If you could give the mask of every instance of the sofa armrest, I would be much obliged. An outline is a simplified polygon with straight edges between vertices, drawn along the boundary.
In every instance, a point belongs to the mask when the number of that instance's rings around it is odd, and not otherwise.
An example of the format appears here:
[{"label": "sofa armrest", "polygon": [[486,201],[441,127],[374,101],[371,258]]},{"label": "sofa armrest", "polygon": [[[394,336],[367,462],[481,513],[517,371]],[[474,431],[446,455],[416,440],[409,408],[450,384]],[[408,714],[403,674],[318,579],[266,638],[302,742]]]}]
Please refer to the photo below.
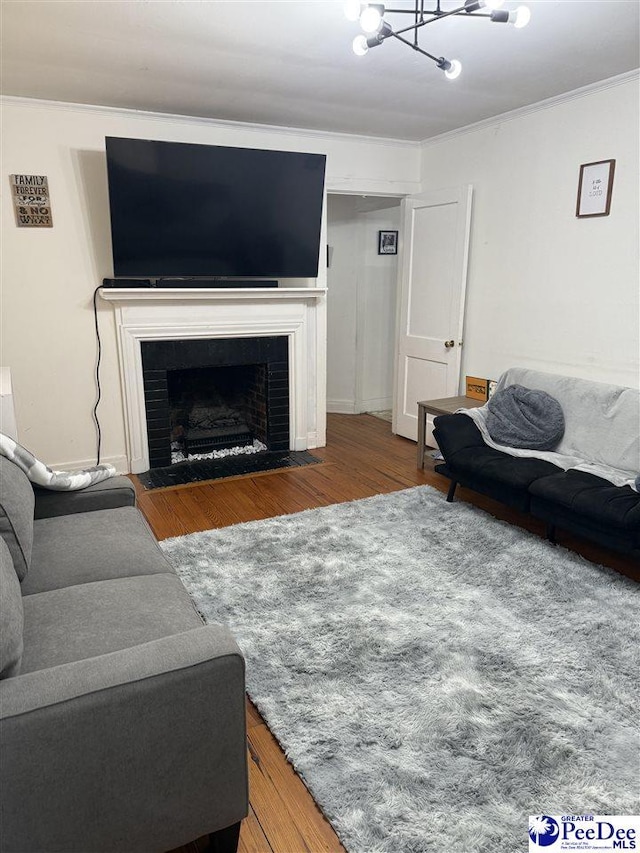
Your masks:
[{"label": "sofa armrest", "polygon": [[35,500],[34,518],[38,519],[126,506],[134,506],[136,502],[136,497],[134,485],[129,478],[123,475],[119,475],[79,490],[71,491],[56,491],[34,486]]},{"label": "sofa armrest", "polygon": [[486,447],[480,431],[474,421],[468,415],[461,414],[453,414],[441,415],[434,418],[434,428],[433,435],[444,458],[448,463],[459,450],[472,447]]},{"label": "sofa armrest", "polygon": [[0,793],[4,851],[64,850],[69,851],[165,851],[242,820],[248,809],[244,677],[244,658],[229,633],[221,626],[205,626],[128,649],[6,679],[0,682],[0,761],[6,781]]}]

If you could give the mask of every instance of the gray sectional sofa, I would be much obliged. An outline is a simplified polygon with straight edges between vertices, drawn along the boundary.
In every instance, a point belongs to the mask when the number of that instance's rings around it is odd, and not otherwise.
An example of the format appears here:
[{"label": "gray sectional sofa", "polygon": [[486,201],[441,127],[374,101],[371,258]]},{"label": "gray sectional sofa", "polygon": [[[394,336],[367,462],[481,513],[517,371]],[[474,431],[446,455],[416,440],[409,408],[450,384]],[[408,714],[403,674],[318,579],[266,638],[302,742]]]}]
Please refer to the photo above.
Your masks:
[{"label": "gray sectional sofa", "polygon": [[248,810],[244,673],[243,656],[225,627],[203,624],[181,582],[167,562],[135,503],[135,493],[128,478],[119,477],[71,494],[35,491],[24,473],[10,461],[0,457],[0,604],[2,621],[0,675],[0,849],[3,853],[63,851],[167,851],[209,833],[212,851],[235,850],[240,822]]}]

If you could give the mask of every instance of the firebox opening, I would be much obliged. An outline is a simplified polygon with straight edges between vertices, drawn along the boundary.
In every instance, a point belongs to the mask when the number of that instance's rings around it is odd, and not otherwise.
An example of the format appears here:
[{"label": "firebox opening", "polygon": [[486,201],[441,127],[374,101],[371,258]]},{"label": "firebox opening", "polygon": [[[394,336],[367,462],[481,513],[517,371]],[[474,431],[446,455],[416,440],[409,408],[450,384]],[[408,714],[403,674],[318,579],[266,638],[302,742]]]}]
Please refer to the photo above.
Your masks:
[{"label": "firebox opening", "polygon": [[168,370],[167,377],[172,461],[199,457],[232,448],[244,452],[255,452],[267,449],[267,423],[266,364],[221,366]]},{"label": "firebox opening", "polygon": [[192,462],[210,465],[224,462],[223,456],[249,455],[257,460],[263,451],[278,453],[290,450],[288,340],[286,336],[245,338],[143,341],[141,346],[150,469],[165,468],[179,462]]}]

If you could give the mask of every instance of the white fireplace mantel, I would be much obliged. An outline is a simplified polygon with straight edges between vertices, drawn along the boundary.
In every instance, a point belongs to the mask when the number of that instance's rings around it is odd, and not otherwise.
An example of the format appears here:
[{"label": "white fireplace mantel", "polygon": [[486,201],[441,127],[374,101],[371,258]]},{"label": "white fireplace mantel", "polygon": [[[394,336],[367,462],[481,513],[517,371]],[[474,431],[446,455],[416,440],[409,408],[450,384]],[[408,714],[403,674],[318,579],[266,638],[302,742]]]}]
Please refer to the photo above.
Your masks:
[{"label": "white fireplace mantel", "polygon": [[100,296],[114,305],[118,341],[121,383],[124,395],[128,461],[131,473],[139,473],[149,469],[149,460],[142,366],[141,345],[142,341],[273,336],[288,336],[290,383],[290,439],[292,451],[324,446],[326,433],[326,288],[310,287],[283,288],[222,288],[218,289],[180,288],[100,289]]},{"label": "white fireplace mantel", "polygon": [[183,302],[187,301],[204,302],[270,301],[315,300],[325,295],[328,289],[315,287],[267,288],[157,288],[145,287],[143,288],[100,288],[100,294],[103,299],[116,303],[128,304],[133,303]]}]

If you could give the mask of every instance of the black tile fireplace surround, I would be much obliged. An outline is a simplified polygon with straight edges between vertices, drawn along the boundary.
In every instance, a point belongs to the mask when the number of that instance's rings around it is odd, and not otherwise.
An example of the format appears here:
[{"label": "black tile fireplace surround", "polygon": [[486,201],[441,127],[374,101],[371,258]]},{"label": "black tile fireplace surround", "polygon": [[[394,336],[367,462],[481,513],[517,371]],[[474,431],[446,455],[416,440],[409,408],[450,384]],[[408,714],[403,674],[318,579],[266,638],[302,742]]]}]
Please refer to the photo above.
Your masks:
[{"label": "black tile fireplace surround", "polygon": [[[141,345],[150,469],[171,465],[170,379],[172,371],[188,371],[197,368],[232,368],[253,367],[254,383],[256,375],[263,380],[263,388],[257,395],[262,400],[265,417],[258,426],[256,436],[267,445],[268,451],[287,451],[289,447],[289,387],[288,338],[284,336],[272,337],[230,338],[143,341]],[[240,377],[253,372],[239,370],[232,375]],[[255,398],[256,390],[252,388],[248,393]]]}]

